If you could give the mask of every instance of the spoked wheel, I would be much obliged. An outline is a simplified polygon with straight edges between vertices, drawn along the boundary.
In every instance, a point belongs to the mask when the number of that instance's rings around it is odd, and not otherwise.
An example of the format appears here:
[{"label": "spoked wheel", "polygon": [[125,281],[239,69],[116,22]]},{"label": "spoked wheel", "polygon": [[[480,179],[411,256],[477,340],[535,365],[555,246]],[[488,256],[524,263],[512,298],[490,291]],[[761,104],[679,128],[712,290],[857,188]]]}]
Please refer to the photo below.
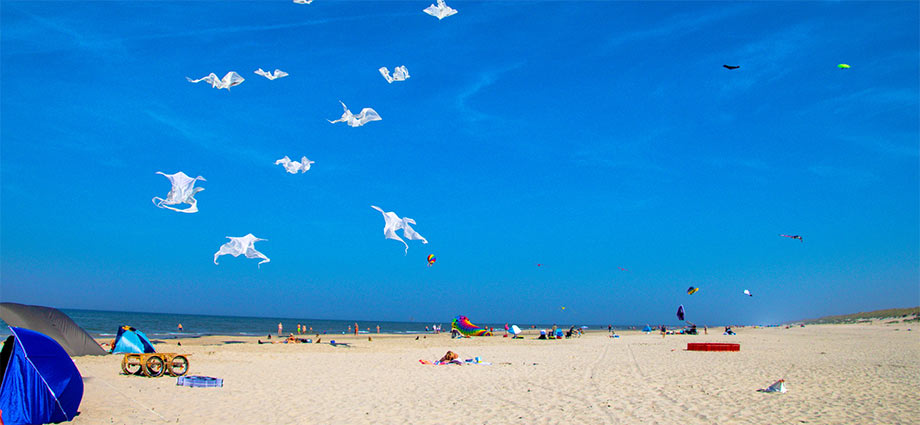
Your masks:
[{"label": "spoked wheel", "polygon": [[129,359],[131,360],[126,359],[122,364],[122,369],[125,374],[130,375],[138,374],[142,370],[142,365],[139,360],[135,362],[135,359]]},{"label": "spoked wheel", "polygon": [[152,356],[147,359],[145,366],[145,375],[152,377],[158,377],[164,374],[166,368],[163,359],[157,356]]},{"label": "spoked wheel", "polygon": [[169,371],[171,375],[176,376],[182,376],[186,374],[188,370],[188,361],[186,357],[182,356],[175,356],[169,364]]}]

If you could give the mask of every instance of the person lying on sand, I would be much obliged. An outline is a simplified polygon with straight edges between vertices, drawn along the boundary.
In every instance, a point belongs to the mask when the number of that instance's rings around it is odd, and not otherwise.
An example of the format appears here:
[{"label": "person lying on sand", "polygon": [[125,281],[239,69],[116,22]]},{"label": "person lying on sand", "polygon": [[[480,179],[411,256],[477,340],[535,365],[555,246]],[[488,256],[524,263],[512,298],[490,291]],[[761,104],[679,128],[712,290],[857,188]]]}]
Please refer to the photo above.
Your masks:
[{"label": "person lying on sand", "polygon": [[437,362],[449,362],[453,360],[455,360],[459,358],[458,354],[451,351],[447,351],[447,353]]}]

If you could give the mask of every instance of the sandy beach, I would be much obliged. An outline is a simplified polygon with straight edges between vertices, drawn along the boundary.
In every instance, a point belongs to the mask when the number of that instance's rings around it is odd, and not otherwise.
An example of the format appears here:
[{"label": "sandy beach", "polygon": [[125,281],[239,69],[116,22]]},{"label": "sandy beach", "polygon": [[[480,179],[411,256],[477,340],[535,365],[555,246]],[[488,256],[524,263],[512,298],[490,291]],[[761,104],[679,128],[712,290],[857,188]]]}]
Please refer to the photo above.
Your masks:
[{"label": "sandy beach", "polygon": [[[147,378],[120,374],[121,355],[75,358],[85,382],[85,395],[75,424],[226,424],[230,423],[307,424],[559,424],[641,423],[646,424],[772,424],[785,423],[834,424],[920,424],[920,329],[906,330],[917,323],[810,326],[803,328],[741,328],[736,336],[725,336],[711,328],[709,335],[687,336],[622,332],[617,340],[598,330],[570,340],[536,340],[533,334],[522,340],[497,337],[450,339],[449,334],[423,336],[389,335],[322,336],[324,344],[257,344],[256,339],[218,336],[169,341],[155,345],[158,351],[191,353],[189,374],[224,378],[223,388],[192,388],[176,386],[176,377]],[[465,359],[477,356],[493,365],[422,365],[420,359],[436,361],[450,349]],[[686,352],[687,342],[740,342],[741,352]],[[788,393],[770,394],[755,391],[785,377]],[[329,339],[349,343],[350,347],[327,345]]]}]

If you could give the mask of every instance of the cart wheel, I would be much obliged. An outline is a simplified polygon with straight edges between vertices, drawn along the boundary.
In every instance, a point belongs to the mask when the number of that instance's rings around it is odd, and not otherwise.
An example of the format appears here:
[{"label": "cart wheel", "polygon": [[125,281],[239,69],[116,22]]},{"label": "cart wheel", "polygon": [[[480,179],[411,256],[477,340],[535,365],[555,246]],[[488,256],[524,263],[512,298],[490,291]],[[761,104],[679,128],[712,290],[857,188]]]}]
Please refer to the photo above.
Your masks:
[{"label": "cart wheel", "polygon": [[182,356],[175,356],[172,360],[169,365],[169,371],[171,375],[176,376],[182,376],[186,374],[188,370],[188,361],[186,357]]},{"label": "cart wheel", "polygon": [[124,361],[122,364],[122,369],[125,374],[130,375],[134,375],[140,373],[142,366],[139,362],[135,363],[134,362]]},{"label": "cart wheel", "polygon": [[166,368],[163,359],[157,356],[152,356],[147,359],[145,366],[145,374],[151,377],[158,377],[164,374]]}]

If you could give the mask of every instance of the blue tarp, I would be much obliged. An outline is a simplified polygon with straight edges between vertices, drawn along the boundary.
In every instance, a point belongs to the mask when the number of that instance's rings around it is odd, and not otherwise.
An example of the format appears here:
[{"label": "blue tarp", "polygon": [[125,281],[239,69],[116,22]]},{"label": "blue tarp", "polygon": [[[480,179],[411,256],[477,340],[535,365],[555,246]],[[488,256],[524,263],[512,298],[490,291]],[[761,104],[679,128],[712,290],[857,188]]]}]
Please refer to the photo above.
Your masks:
[{"label": "blue tarp", "polygon": [[112,353],[154,353],[155,349],[144,333],[130,326],[121,326],[115,338],[115,343],[113,344]]},{"label": "blue tarp", "polygon": [[22,328],[10,327],[12,335],[4,346],[2,359],[5,367],[0,385],[0,407],[3,423],[7,425],[20,424],[41,424],[73,420],[83,396],[83,384],[82,377],[71,359],[61,345],[46,335]]},{"label": "blue tarp", "polygon": [[643,329],[642,331],[645,332],[651,332],[652,330],[652,328],[648,325],[646,325]]}]

